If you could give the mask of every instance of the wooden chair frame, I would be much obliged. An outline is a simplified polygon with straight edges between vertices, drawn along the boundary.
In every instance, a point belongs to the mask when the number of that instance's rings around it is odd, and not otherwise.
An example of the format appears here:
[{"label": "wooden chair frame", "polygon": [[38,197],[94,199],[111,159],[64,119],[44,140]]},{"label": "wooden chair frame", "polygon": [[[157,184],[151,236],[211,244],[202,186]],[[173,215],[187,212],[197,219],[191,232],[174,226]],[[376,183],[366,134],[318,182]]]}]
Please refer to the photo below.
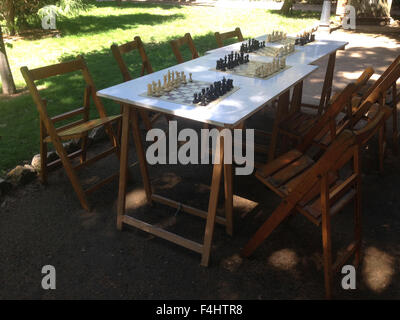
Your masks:
[{"label": "wooden chair frame", "polygon": [[[389,108],[383,107],[374,119],[364,128],[356,133],[346,129],[339,135],[319,160],[314,164],[310,163],[306,166],[302,165],[306,159],[300,149],[294,150],[266,165],[263,170],[257,171],[256,176],[259,180],[280,196],[283,200],[268,219],[257,231],[242,250],[242,255],[248,257],[272,232],[282,222],[291,214],[297,211],[302,214],[316,225],[322,227],[322,234],[324,269],[326,297],[331,299],[333,273],[338,271],[351,256],[355,255],[355,266],[359,265],[361,254],[361,175],[360,154],[361,148],[380,127],[390,113]],[[354,200],[354,211],[355,231],[354,240],[347,248],[346,253],[333,264],[332,260],[331,237],[331,218],[352,200]],[[335,175],[343,166],[352,161],[353,172],[343,181],[335,179]],[[284,186],[278,187],[271,182],[270,176],[285,173],[287,181]],[[319,205],[319,217],[309,213],[315,204]],[[288,178],[288,168],[295,171],[292,176]],[[298,170],[299,163],[303,168],[309,167],[304,171]]]},{"label": "wooden chair frame", "polygon": [[133,79],[125,62],[122,55],[133,51],[134,50],[138,50],[142,61],[141,76],[145,75],[145,73],[149,74],[154,72],[153,71],[152,67],[147,55],[142,41],[139,36],[135,36],[133,41],[128,42],[124,44],[120,45],[115,44],[111,45],[111,50],[118,65],[122,74],[124,81],[128,81]]},{"label": "wooden chair frame", "polygon": [[[399,148],[398,143],[399,145],[399,133],[398,128],[397,109],[397,105],[400,100],[400,93],[397,92],[397,85],[396,83],[397,79],[395,79],[391,87],[391,101],[388,105],[392,110],[392,126],[393,128],[392,133],[393,149],[396,154],[398,154]],[[359,104],[368,97],[385,79],[389,75],[393,72],[396,67],[400,62],[400,54],[389,66],[374,84],[363,93],[360,94]]]},{"label": "wooden chair frame", "polygon": [[[319,114],[308,114],[301,111],[301,106],[295,102],[292,101],[292,107],[287,117],[282,120],[279,125],[279,133],[287,136],[298,141],[300,141],[321,115]],[[345,104],[335,106],[333,114],[337,117],[342,112],[347,119],[352,119],[352,97],[356,95],[358,91],[364,86],[373,74],[374,70],[370,67],[366,69],[354,83],[354,87],[352,87],[352,93]],[[336,134],[338,134],[336,127],[336,120],[331,123],[329,127],[326,127],[326,131],[330,130],[331,134],[331,138],[334,138]],[[332,106],[340,93],[338,91],[330,100],[326,109],[327,112]],[[328,146],[318,143],[318,140],[323,138],[326,133],[325,132],[313,142],[318,144],[321,148],[325,148]],[[285,126],[296,126],[295,132],[286,129]],[[341,128],[341,132],[347,127],[342,125]],[[348,121],[345,125],[349,125]]]},{"label": "wooden chair frame", "polygon": [[[397,138],[397,110],[396,106],[398,102],[396,87],[396,82],[400,76],[400,55],[389,67],[375,84],[365,92],[362,98],[356,98],[357,91],[364,87],[368,80],[372,75],[373,69],[368,67],[355,83],[352,95],[352,100],[347,102],[346,108],[344,108],[346,115],[338,124],[336,120],[330,120],[330,125],[325,127],[322,131],[320,128],[319,134],[313,136],[313,143],[324,149],[328,147],[330,142],[340,133],[347,128],[353,129],[361,120],[369,120],[365,115],[369,112],[372,106],[376,104],[381,108],[385,103],[385,99],[387,91],[392,89],[392,102],[389,106],[392,111],[391,115],[396,119],[393,123],[393,142],[396,149],[398,141]],[[385,122],[383,122],[383,128],[379,132],[379,168],[382,173],[385,149]],[[328,140],[321,144],[328,131],[330,131],[330,136]],[[338,114],[342,110],[338,110],[334,113]],[[334,101],[337,95],[330,100]],[[291,136],[299,139],[302,137]],[[331,106],[327,110],[327,112],[333,107]]]},{"label": "wooden chair frame", "polygon": [[[119,158],[119,147],[118,142],[112,128],[111,123],[120,119],[122,115],[111,116],[107,116],[103,105],[96,93],[96,88],[83,57],[79,56],[76,60],[61,63],[30,70],[26,67],[21,67],[21,72],[25,80],[32,97],[37,107],[40,118],[40,144],[41,166],[40,178],[43,184],[47,184],[48,171],[54,169],[62,164],[83,208],[89,211],[90,209],[86,195],[96,190],[113,179],[119,176],[119,173],[114,174],[85,190],[83,188],[79,181],[75,171],[91,164],[113,153]],[[86,84],[83,101],[83,107],[52,117],[49,116],[47,110],[47,101],[42,98],[35,84],[35,81],[44,79],[55,76],[77,71],[81,71]],[[109,137],[112,147],[88,160],[87,157],[87,137],[90,130],[100,126],[105,126],[106,132]],[[81,138],[81,146],[80,150],[68,154],[61,141]],[[48,142],[53,144],[59,156],[59,159],[47,164],[47,146]],[[91,97],[99,114],[100,118],[89,120],[90,102]],[[82,114],[82,119],[67,124],[56,128],[55,124],[60,121],[74,117]],[[80,156],[80,164],[73,166],[70,160]]]},{"label": "wooden chair frame", "polygon": [[[111,50],[121,72],[124,81],[129,81],[133,79],[133,78],[123,58],[123,54],[131,52],[134,50],[138,50],[140,56],[142,61],[141,71],[140,75],[143,76],[147,73],[147,74],[154,73],[149,59],[147,55],[142,41],[139,36],[135,36],[133,41],[128,42],[124,44],[120,45],[115,44],[111,45]],[[140,115],[143,121],[146,130],[150,130],[152,128],[152,124],[157,120],[160,115],[159,113],[155,114],[150,120],[149,113],[144,110],[140,110]],[[122,105],[121,107],[121,114],[122,112]]]},{"label": "wooden chair frame", "polygon": [[223,41],[229,39],[237,37],[239,43],[240,42],[244,41],[244,40],[243,36],[239,27],[238,26],[235,30],[223,33],[215,32],[215,36],[217,44],[219,48],[224,46]]},{"label": "wooden chair frame", "polygon": [[199,57],[199,55],[196,48],[194,44],[194,42],[190,34],[191,33],[186,33],[183,37],[178,39],[172,40],[170,42],[171,47],[174,54],[178,63],[182,63],[185,61],[184,60],[180,51],[179,48],[184,45],[187,44],[191,53],[192,57],[191,59],[195,59]]},{"label": "wooden chair frame", "polygon": [[[357,117],[353,119],[354,123],[363,117],[373,104],[378,103],[380,107],[376,116],[362,129],[355,132],[345,129],[337,136],[338,131],[330,126],[336,125],[336,115],[344,105],[350,101],[357,87],[354,83],[350,83],[334,100],[331,106],[318,120],[305,136],[303,140],[297,147],[267,164],[256,172],[256,177],[284,200],[244,247],[242,254],[247,257],[270,235],[272,231],[292,213],[296,211],[301,213],[312,222],[317,225],[322,225],[322,233],[324,253],[324,267],[326,294],[327,298],[331,298],[331,289],[333,273],[337,269],[355,253],[357,264],[360,260],[361,232],[361,214],[360,201],[361,197],[360,150],[369,140],[374,135],[379,131],[379,137],[383,136],[383,124],[391,114],[392,110],[384,104],[384,98],[387,91],[400,75],[400,62],[375,89],[369,95],[363,102],[356,113]],[[355,233],[356,241],[350,245],[343,259],[339,260],[332,269],[330,219],[332,214],[340,211],[351,199],[355,199]],[[332,138],[332,142],[316,163],[308,154],[316,136],[327,131],[330,130],[336,134]],[[343,182],[330,188],[339,169],[348,162],[353,158],[353,174]],[[320,215],[319,220],[307,210],[307,206],[318,193],[320,197]],[[352,194],[347,195],[343,192],[348,191],[350,187],[354,187]]]},{"label": "wooden chair frame", "polygon": [[[361,103],[353,112],[351,122],[353,126],[363,119],[365,119],[365,115],[369,112],[371,108],[374,104],[378,104],[379,108],[382,108],[385,104],[390,108],[391,112],[388,117],[392,116],[393,122],[393,143],[395,152],[398,147],[397,109],[398,98],[396,81],[400,78],[400,56],[395,59],[395,60],[375,83],[363,96]],[[383,165],[385,149],[385,135],[386,127],[384,121],[382,130],[379,134],[379,166],[381,173],[383,170]],[[392,101],[388,106],[386,103],[386,96],[390,89],[392,90]]]}]

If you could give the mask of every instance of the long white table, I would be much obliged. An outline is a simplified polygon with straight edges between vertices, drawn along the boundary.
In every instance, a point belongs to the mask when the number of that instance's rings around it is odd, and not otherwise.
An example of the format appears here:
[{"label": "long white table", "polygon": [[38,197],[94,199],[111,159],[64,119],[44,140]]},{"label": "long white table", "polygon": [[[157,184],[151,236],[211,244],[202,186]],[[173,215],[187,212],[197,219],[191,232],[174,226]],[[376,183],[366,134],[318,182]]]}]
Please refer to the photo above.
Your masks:
[{"label": "long white table", "polygon": [[[318,113],[321,114],[325,109],[330,98],[332,89],[332,84],[337,50],[344,50],[348,42],[342,41],[336,41],[317,38],[314,42],[301,46],[295,46],[295,52],[287,56],[286,60],[288,65],[296,65],[313,64],[324,57],[329,56],[329,58],[326,70],[320,101],[318,105],[305,104],[301,102],[302,90],[302,81],[296,89],[297,97],[293,97],[301,105],[318,109]],[[207,51],[206,53],[212,56],[223,56],[233,51],[238,51],[243,42],[239,42],[223,47]],[[257,57],[257,59],[269,60],[270,58],[257,55],[253,53],[250,54],[251,58]],[[266,35],[263,35],[255,38],[261,42],[266,40]],[[266,46],[270,46],[275,47],[280,45],[276,43],[266,43]]]},{"label": "long white table", "polygon": [[[174,67],[158,71],[130,81],[105,89],[98,91],[99,96],[145,109],[173,115],[188,119],[210,124],[220,127],[224,127],[231,128],[236,126],[256,112],[260,110],[265,104],[274,99],[288,89],[300,82],[317,68],[316,66],[304,65],[298,64],[266,80],[228,74],[217,71],[211,71],[215,66],[216,57],[213,55],[208,55],[178,65]],[[155,97],[144,97],[142,94],[147,92],[147,84],[162,78],[168,70],[179,71],[183,71],[187,74],[192,73],[194,80],[210,82],[221,80],[223,76],[233,79],[234,86],[240,89],[218,103],[210,107],[198,107],[180,104],[158,99]]]},{"label": "long white table", "polygon": [[[243,122],[270,102],[278,98],[278,119],[283,110],[288,108],[291,88],[299,88],[306,77],[316,70],[317,66],[299,63],[293,63],[292,67],[266,80],[226,74],[212,70],[215,66],[215,61],[226,50],[231,50],[231,45],[204,56],[184,63],[168,69],[163,70],[108,88],[98,91],[98,95],[121,103],[123,107],[123,115],[118,203],[117,228],[121,229],[123,224],[130,225],[192,250],[201,254],[201,265],[208,266],[213,233],[215,223],[225,225],[228,235],[233,233],[233,221],[232,214],[233,208],[232,165],[223,163],[224,142],[221,138],[220,147],[221,162],[214,163],[208,209],[207,211],[197,209],[153,193],[151,186],[145,154],[139,129],[138,110],[142,109],[159,112],[213,125],[220,129],[242,127]],[[125,214],[126,182],[128,162],[128,145],[130,121],[133,117],[133,135],[148,203],[153,201],[162,203],[206,219],[203,243],[198,243]],[[224,75],[234,80],[234,86],[238,86],[240,89],[218,103],[208,107],[197,107],[170,102],[151,97],[142,96],[147,90],[147,84],[162,78],[168,70],[181,71],[193,74],[193,79],[212,82],[220,80]],[[321,57],[328,54],[332,55],[345,44],[321,44],[317,47],[313,45],[306,46],[302,50],[318,51]],[[216,211],[222,176],[224,177],[225,204],[225,217],[216,216]],[[308,62],[314,59],[306,58],[306,52],[303,57]],[[291,66],[291,59],[287,59],[287,64]]]}]

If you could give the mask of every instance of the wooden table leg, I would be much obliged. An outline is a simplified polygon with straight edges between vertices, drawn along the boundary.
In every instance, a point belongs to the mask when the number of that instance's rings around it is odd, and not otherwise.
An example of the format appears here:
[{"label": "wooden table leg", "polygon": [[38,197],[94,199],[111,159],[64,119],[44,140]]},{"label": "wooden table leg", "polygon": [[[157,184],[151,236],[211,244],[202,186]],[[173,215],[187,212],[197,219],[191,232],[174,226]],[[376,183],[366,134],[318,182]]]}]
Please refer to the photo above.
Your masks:
[{"label": "wooden table leg", "polygon": [[303,86],[303,81],[300,81],[299,83],[295,85],[293,91],[291,104],[290,108],[290,112],[295,112],[300,110],[302,98]]},{"label": "wooden table leg", "polygon": [[233,185],[232,168],[232,164],[224,164],[224,179],[225,201],[225,209],[226,227],[226,231],[229,235],[233,236]]},{"label": "wooden table leg", "polygon": [[323,113],[330,99],[332,90],[332,84],[333,80],[334,72],[336,57],[336,51],[331,54],[330,54],[329,58],[326,72],[320,101],[318,108],[318,113],[321,114]]},{"label": "wooden table leg", "polygon": [[224,138],[221,136],[218,143],[220,148],[220,153],[219,162],[214,164],[209,203],[208,212],[204,237],[203,248],[201,263],[202,266],[208,266],[211,248],[213,233],[215,224],[215,220],[217,208],[219,192],[222,174],[223,165],[224,157]]},{"label": "wooden table leg", "polygon": [[138,112],[136,109],[132,110],[133,116],[133,134],[136,151],[139,162],[140,169],[147,200],[150,205],[152,201],[151,197],[152,193],[151,189],[150,180],[148,172],[147,162],[144,151],[140,133],[138,116]]},{"label": "wooden table leg", "polygon": [[129,132],[130,112],[130,108],[127,104],[122,106],[123,111],[122,122],[121,152],[120,157],[120,165],[119,188],[117,208],[117,229],[120,230],[122,229],[123,216],[125,212],[127,175],[128,171],[127,165],[128,161],[128,154]]},{"label": "wooden table leg", "polygon": [[290,90],[285,91],[287,92],[282,93],[279,97],[278,101],[278,105],[276,115],[274,122],[268,156],[268,161],[272,161],[274,159],[275,155],[277,142],[279,131],[279,125],[281,121],[282,117],[288,113],[288,109],[290,97]]}]

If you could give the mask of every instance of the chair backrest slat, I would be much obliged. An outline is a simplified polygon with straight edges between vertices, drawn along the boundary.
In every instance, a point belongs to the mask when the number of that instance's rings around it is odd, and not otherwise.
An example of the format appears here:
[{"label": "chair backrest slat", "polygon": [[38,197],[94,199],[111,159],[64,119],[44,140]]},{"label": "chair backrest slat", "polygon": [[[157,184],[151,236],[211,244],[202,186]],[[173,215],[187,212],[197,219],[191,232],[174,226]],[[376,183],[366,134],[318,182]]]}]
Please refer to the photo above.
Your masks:
[{"label": "chair backrest slat", "polygon": [[373,120],[365,127],[358,131],[345,130],[339,135],[336,138],[325,152],[320,158],[302,177],[301,181],[298,182],[286,199],[289,202],[295,205],[305,197],[311,189],[315,187],[321,180],[322,176],[327,176],[331,172],[335,172],[339,170],[355,156],[359,152],[360,148],[379,128],[390,113],[390,109],[387,107],[383,107],[377,114]]},{"label": "chair backrest slat", "polygon": [[368,97],[377,87],[380,83],[384,81],[384,80],[393,70],[400,62],[400,54],[390,65],[373,85],[365,92],[362,98],[364,99]]},{"label": "chair backrest slat", "polygon": [[79,59],[60,63],[49,66],[42,67],[30,70],[30,73],[32,80],[37,81],[35,80],[40,80],[54,76],[60,75],[76,71],[82,70],[86,67],[85,66],[82,60]]},{"label": "chair backrest slat", "polygon": [[305,152],[308,148],[313,142],[316,136],[324,130],[327,132],[330,128],[329,126],[331,121],[336,121],[335,119],[340,112],[345,109],[348,104],[351,103],[351,98],[356,91],[357,87],[354,83],[349,83],[342,92],[340,92],[334,100],[329,106],[326,111],[318,120],[315,124],[307,133],[304,137],[302,141],[296,148],[301,152]]},{"label": "chair backrest slat", "polygon": [[192,37],[191,37],[190,33],[186,33],[183,37],[178,39],[172,40],[170,42],[173,52],[176,58],[178,63],[182,63],[185,61],[184,60],[180,51],[179,48],[184,45],[188,45],[190,51],[192,56],[191,59],[195,59],[199,57],[199,55],[193,41]]},{"label": "chair backrest slat", "polygon": [[111,50],[122,74],[124,81],[128,81],[133,79],[133,78],[122,56],[122,55],[130,52],[134,50],[138,50],[140,56],[142,61],[141,76],[145,75],[145,72],[149,73],[153,73],[152,67],[147,55],[140,37],[139,36],[135,36],[134,40],[130,42],[120,45],[114,44],[111,46]]},{"label": "chair backrest slat", "polygon": [[237,37],[239,42],[245,41],[244,40],[243,36],[239,27],[238,26],[235,30],[226,32],[224,33],[215,32],[215,36],[218,47],[222,47],[224,46],[223,41],[229,39]]},{"label": "chair backrest slat", "polygon": [[[91,97],[101,118],[103,118],[107,116],[103,105],[100,99],[96,94],[96,89],[92,78],[85,62],[82,56],[78,56],[77,59],[53,65],[30,70],[26,67],[21,67],[21,72],[23,76],[40,115],[40,119],[45,126],[47,133],[52,136],[53,141],[58,140],[56,136],[56,129],[53,122],[55,122],[67,119],[79,114],[83,114],[83,120],[87,119],[89,115],[89,96]],[[76,71],[81,71],[83,77],[86,83],[86,86],[84,94],[84,107],[73,110],[51,118],[48,114],[46,100],[42,98],[36,85],[35,81],[44,79],[59,75],[67,74]]]},{"label": "chair backrest slat", "polygon": [[385,78],[381,79],[378,85],[374,86],[374,90],[363,100],[361,104],[353,115],[353,124],[357,123],[370,109],[373,104],[377,103],[381,106],[383,106],[386,94],[386,93],[396,82],[400,77],[400,60],[396,59],[397,64],[393,64],[389,67],[391,72],[386,73]]}]

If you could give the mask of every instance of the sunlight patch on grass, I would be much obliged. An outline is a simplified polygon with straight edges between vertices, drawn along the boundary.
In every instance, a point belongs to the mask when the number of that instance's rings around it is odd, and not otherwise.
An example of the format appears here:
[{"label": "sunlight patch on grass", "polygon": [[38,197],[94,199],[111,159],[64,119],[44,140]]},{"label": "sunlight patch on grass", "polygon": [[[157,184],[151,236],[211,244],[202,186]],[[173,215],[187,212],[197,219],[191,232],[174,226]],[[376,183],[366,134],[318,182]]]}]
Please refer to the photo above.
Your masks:
[{"label": "sunlight patch on grass", "polygon": [[[111,44],[116,43],[121,44],[132,40],[137,34],[141,37],[154,70],[159,70],[177,64],[168,41],[190,32],[200,55],[204,55],[206,51],[217,47],[213,32],[232,30],[239,25],[244,36],[248,38],[267,33],[276,28],[281,28],[290,33],[295,32],[315,23],[318,19],[318,13],[294,13],[293,17],[285,17],[277,13],[261,9],[231,9],[155,4],[139,4],[123,3],[120,8],[111,3],[93,2],[92,8],[79,16],[57,20],[57,26],[61,33],[61,37],[47,38],[36,40],[19,40],[12,43],[12,47],[7,49],[11,67],[17,87],[21,90],[25,85],[19,69],[23,66],[27,66],[31,69],[71,59],[80,54],[84,56],[98,89],[121,83],[122,77],[110,51]],[[1,123],[6,123],[8,129],[0,126],[0,135],[3,139],[0,143],[0,170],[6,170],[29,158],[39,151],[39,124],[37,110],[29,95],[21,95],[11,99],[0,99],[0,115]],[[49,101],[49,111],[59,113],[82,105],[83,89],[75,77],[56,77],[50,80],[38,84],[47,88],[43,93]],[[103,101],[109,115],[120,112],[120,106],[110,101]],[[140,65],[136,59],[127,61],[134,77],[139,76]],[[68,99],[58,99],[68,94]],[[190,54],[186,52],[183,57],[188,58]],[[92,110],[91,116],[95,116],[96,112]]]}]

